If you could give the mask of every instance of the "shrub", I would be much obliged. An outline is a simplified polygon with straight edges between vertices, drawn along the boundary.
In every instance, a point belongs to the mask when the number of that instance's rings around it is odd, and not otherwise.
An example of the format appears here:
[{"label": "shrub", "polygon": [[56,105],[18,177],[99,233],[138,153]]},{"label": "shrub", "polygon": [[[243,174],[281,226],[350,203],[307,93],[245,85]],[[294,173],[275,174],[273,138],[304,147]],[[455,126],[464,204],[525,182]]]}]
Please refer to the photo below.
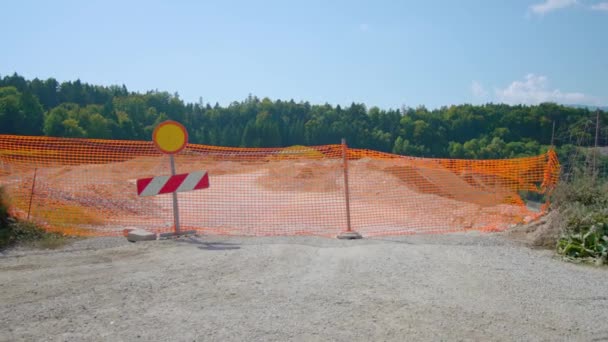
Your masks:
[{"label": "shrub", "polygon": [[0,186],[0,229],[4,229],[7,228],[8,224],[8,200],[5,191],[4,187]]},{"label": "shrub", "polygon": [[557,252],[573,262],[578,260],[594,262],[598,264],[603,264],[607,262],[608,248],[608,208],[590,208],[579,204],[570,207],[564,212],[566,220],[565,227],[557,244]]},{"label": "shrub", "polygon": [[567,209],[572,206],[578,204],[590,207],[606,207],[608,204],[608,183],[606,182],[594,180],[592,176],[582,176],[574,178],[571,182],[562,182],[556,188],[552,197],[552,201],[554,206],[563,210]]},{"label": "shrub", "polygon": [[559,213],[562,219],[560,237],[557,243],[557,252],[570,261],[579,261],[594,262],[599,265],[607,262],[608,244],[608,181],[598,181],[595,177],[588,175],[580,175],[569,182],[562,182],[556,189],[553,195],[553,206]]}]

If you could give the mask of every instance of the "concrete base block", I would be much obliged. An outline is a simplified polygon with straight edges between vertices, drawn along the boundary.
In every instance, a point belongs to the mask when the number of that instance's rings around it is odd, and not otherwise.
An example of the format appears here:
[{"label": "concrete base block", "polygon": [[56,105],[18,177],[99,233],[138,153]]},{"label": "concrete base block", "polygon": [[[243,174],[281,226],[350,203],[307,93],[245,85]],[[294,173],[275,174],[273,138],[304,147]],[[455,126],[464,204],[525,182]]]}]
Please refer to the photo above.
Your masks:
[{"label": "concrete base block", "polygon": [[127,240],[131,242],[144,241],[156,240],[157,237],[156,234],[142,229],[134,229],[129,231],[127,236]]},{"label": "concrete base block", "polygon": [[344,239],[351,240],[358,239],[362,239],[362,236],[358,233],[354,231],[346,231],[341,233],[336,237],[339,239]]}]

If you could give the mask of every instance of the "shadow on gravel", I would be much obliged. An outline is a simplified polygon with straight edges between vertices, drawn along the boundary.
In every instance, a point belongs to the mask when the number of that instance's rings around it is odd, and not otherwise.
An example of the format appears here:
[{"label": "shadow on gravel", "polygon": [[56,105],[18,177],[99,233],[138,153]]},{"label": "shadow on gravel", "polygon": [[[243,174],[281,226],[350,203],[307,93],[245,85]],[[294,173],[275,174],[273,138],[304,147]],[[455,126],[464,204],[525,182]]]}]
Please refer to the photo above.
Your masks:
[{"label": "shadow on gravel", "polygon": [[371,237],[367,239],[373,241],[386,242],[402,244],[413,245],[416,244],[409,241],[403,240],[399,240],[387,238],[379,238]]},{"label": "shadow on gravel", "polygon": [[502,246],[510,244],[511,242],[499,233],[488,233],[476,235],[471,235],[454,233],[454,234],[437,235],[429,234],[413,235],[405,237],[371,237],[367,240],[388,243],[411,245],[434,245],[457,246]]},{"label": "shadow on gravel", "polygon": [[198,245],[197,249],[206,250],[216,251],[225,250],[235,250],[241,248],[236,244],[232,243],[216,242],[212,242],[202,241],[198,238],[188,237],[189,238],[175,240],[176,242],[181,243],[186,243],[196,245]]}]

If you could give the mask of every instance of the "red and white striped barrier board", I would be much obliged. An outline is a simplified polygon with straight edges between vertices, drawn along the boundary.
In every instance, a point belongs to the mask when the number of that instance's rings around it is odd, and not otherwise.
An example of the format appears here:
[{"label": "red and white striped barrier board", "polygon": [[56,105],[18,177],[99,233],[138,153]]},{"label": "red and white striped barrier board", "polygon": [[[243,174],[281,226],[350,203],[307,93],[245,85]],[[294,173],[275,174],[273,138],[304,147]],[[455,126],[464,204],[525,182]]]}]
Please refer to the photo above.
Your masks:
[{"label": "red and white striped barrier board", "polygon": [[168,193],[190,191],[195,190],[204,189],[209,187],[209,181],[207,171],[200,171],[170,176],[159,176],[150,178],[138,179],[137,182],[137,190],[139,196],[150,196]]}]

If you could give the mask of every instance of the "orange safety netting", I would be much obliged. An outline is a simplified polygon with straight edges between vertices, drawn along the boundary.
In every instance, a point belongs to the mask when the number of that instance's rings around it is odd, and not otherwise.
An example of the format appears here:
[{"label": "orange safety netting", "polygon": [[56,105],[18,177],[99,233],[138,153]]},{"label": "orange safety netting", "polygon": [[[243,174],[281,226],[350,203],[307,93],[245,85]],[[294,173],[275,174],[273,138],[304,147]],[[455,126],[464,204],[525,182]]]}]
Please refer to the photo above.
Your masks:
[{"label": "orange safety netting", "polygon": [[[178,193],[181,228],[209,234],[266,236],[281,235],[307,235],[334,236],[348,228],[344,177],[345,165],[348,172],[351,222],[352,229],[366,236],[474,230],[503,230],[512,224],[530,220],[543,214],[545,207],[537,211],[528,208],[521,197],[523,192],[545,194],[555,186],[559,175],[559,164],[553,150],[539,156],[504,160],[467,160],[412,158],[374,151],[347,148],[341,145],[257,149],[220,147],[190,144],[175,157],[177,173],[205,170],[209,172],[210,188],[203,190]],[[172,194],[147,197],[137,197],[136,179],[170,174],[169,157],[158,152],[152,142],[14,136],[0,135],[0,184],[6,187],[11,199],[11,211],[20,217],[28,217],[48,229],[76,235],[118,235],[128,228],[143,228],[161,233],[173,231]]]}]

